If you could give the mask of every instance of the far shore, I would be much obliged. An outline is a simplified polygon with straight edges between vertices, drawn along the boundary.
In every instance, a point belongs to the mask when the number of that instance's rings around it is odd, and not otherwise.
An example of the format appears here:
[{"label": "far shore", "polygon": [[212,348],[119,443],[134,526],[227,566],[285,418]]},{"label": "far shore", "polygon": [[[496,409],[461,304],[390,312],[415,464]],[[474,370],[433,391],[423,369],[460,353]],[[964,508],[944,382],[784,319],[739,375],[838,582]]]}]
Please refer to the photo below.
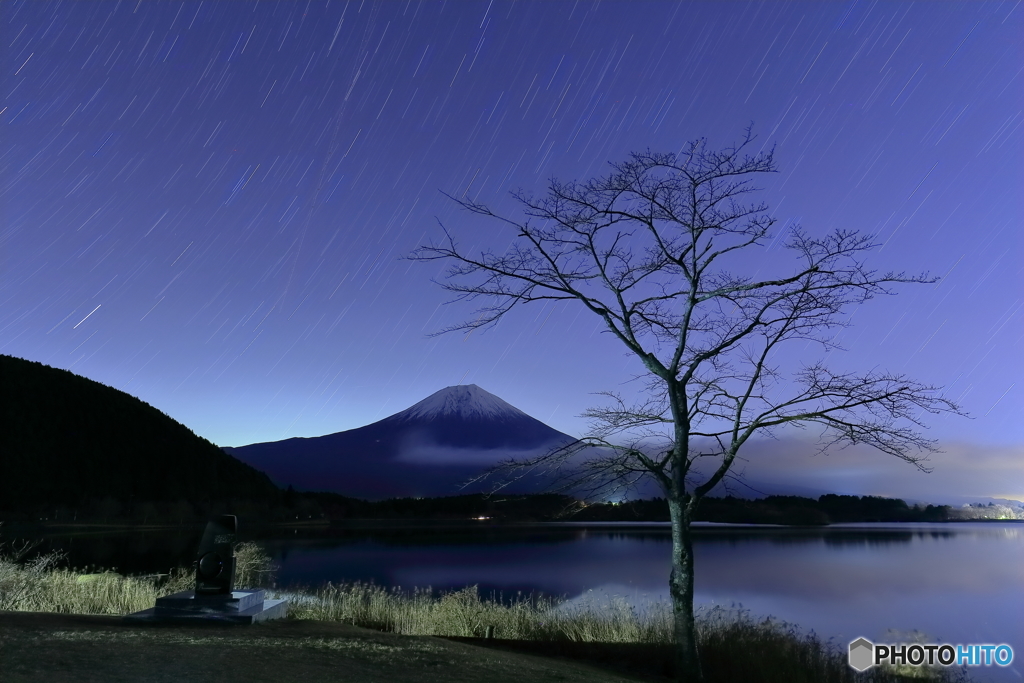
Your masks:
[{"label": "far shore", "polygon": [[[265,530],[272,529],[425,529],[456,528],[462,529],[485,528],[557,527],[570,528],[670,528],[671,521],[628,521],[606,520],[580,521],[547,521],[513,520],[366,518],[368,519],[315,520],[288,522],[268,522],[250,521],[245,525],[251,529]],[[724,529],[769,530],[798,529],[802,530],[857,529],[927,525],[952,525],[974,523],[1005,524],[1024,524],[1024,519],[980,519],[952,519],[929,521],[884,521],[845,522],[828,524],[781,524],[769,523],[693,522],[690,527],[696,530]],[[152,524],[126,522],[113,522],[5,521],[0,520],[9,532],[16,530],[21,535],[27,533],[57,533],[66,531],[73,533],[100,533],[126,531],[165,531],[184,530],[193,531],[204,524],[206,520],[194,520],[189,522]]]},{"label": "far shore", "polygon": [[[328,492],[298,492],[288,489],[277,503],[244,500],[189,502],[119,501],[109,497],[68,506],[55,503],[17,510],[0,510],[0,522],[23,528],[101,531],[119,529],[164,530],[196,525],[220,514],[235,514],[245,529],[290,529],[334,527],[347,528],[431,528],[469,525],[495,527],[554,524],[574,524],[578,526],[655,526],[669,523],[669,505],[664,498],[590,502],[563,494],[470,494],[430,498],[394,498],[372,501],[351,498]],[[1024,505],[1015,501],[961,506],[910,504],[898,498],[826,494],[817,498],[771,495],[758,499],[704,497],[693,518],[695,528],[710,526],[741,526],[747,528],[829,528],[837,525],[926,523],[1024,520]]]}]

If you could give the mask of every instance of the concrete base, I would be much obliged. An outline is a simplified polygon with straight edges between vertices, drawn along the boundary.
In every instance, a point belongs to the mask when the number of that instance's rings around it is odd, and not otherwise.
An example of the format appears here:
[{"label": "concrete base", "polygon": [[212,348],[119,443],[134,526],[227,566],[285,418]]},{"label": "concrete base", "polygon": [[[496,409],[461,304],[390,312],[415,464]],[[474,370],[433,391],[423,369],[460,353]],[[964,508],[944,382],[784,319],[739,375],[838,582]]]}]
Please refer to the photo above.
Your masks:
[{"label": "concrete base", "polygon": [[273,600],[264,600],[264,591],[260,588],[255,590],[236,590],[229,595],[203,596],[196,596],[194,591],[183,591],[172,595],[157,599],[155,607],[122,617],[127,621],[160,622],[179,622],[212,621],[236,623],[250,623],[286,617],[288,601],[283,599]]}]

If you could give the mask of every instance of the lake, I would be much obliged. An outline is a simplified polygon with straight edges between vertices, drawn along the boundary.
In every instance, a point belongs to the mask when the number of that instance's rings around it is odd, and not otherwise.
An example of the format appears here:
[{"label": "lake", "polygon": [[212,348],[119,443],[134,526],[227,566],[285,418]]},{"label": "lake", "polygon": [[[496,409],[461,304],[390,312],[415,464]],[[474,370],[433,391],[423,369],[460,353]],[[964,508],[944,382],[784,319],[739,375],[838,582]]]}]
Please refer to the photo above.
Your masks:
[{"label": "lake", "polygon": [[[1007,643],[1014,648],[1015,660],[1010,667],[970,668],[975,681],[1021,681],[1024,670],[1024,523],[995,523],[837,525],[821,528],[749,527],[705,524],[695,531],[696,601],[699,605],[741,606],[757,617],[769,615],[845,644],[860,636],[882,643],[905,641],[886,632],[922,631],[930,643]],[[255,540],[275,559],[278,589],[356,580],[391,587],[449,590],[477,584],[482,595],[538,592],[598,604],[609,596],[621,596],[641,607],[650,600],[667,600],[670,541],[668,524],[569,524],[504,527],[369,528],[313,528],[240,534],[241,540]],[[64,550],[71,566],[117,567],[121,573],[166,572],[170,566],[191,563],[202,529],[191,531],[47,536],[41,550]]]}]

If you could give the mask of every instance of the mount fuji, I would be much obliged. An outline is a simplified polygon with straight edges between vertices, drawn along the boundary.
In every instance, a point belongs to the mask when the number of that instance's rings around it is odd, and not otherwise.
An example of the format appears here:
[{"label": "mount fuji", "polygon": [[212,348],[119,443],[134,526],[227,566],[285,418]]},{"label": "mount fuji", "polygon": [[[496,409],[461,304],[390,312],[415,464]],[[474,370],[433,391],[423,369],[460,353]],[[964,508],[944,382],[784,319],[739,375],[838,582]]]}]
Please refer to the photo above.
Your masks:
[{"label": "mount fuji", "polygon": [[432,497],[484,491],[484,487],[459,489],[459,484],[504,459],[532,457],[577,440],[554,429],[472,383],[448,387],[395,414],[364,427],[311,438],[296,438],[223,449],[228,454],[268,475],[276,484],[311,491],[329,491],[352,497],[371,500],[399,497]]}]

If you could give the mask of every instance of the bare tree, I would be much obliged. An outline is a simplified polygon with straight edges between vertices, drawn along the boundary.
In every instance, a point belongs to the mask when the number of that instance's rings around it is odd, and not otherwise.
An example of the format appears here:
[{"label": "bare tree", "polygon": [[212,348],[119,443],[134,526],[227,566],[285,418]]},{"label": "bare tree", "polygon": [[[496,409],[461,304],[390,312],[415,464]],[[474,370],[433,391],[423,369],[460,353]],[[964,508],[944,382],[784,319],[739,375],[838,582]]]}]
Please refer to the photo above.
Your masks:
[{"label": "bare tree", "polygon": [[[874,246],[871,236],[841,229],[817,239],[794,227],[784,244],[796,257],[796,271],[759,280],[725,270],[724,265],[747,252],[770,249],[772,219],[764,203],[741,204],[756,174],[776,171],[772,152],[745,153],[753,138],[749,127],[740,143],[720,151],[709,150],[704,139],[691,142],[681,154],[635,153],[609,175],[579,184],[551,180],[545,197],[537,199],[520,191],[512,194],[525,209],[522,221],[499,216],[475,200],[451,198],[471,213],[497,219],[514,228],[518,237],[503,255],[487,251],[474,255],[461,251],[446,229],[444,243],[419,247],[408,258],[423,261],[451,259],[443,287],[461,299],[487,298],[476,318],[436,333],[491,327],[518,304],[540,301],[575,301],[603,320],[605,327],[641,360],[649,383],[646,401],[631,406],[612,392],[613,406],[587,411],[593,431],[576,443],[535,459],[504,462],[497,471],[504,475],[545,469],[565,474],[562,484],[592,493],[654,477],[668,500],[672,525],[672,570],[669,578],[680,680],[702,681],[695,636],[693,598],[694,580],[691,523],[699,502],[727,476],[742,445],[752,437],[788,424],[822,427],[821,450],[836,444],[866,444],[927,471],[925,454],[938,448],[917,431],[924,413],[963,412],[930,387],[896,374],[873,371],[863,374],[832,372],[820,360],[802,366],[786,381],[775,361],[783,342],[816,342],[826,350],[840,349],[833,331],[849,324],[840,317],[845,309],[891,291],[893,283],[935,283],[935,278],[869,270],[859,257]],[[781,249],[765,255],[758,272],[782,264]],[[579,459],[580,452],[599,445],[605,456]],[[642,436],[620,444],[611,440],[615,434]],[[652,450],[649,438],[661,434],[665,444]]]}]

